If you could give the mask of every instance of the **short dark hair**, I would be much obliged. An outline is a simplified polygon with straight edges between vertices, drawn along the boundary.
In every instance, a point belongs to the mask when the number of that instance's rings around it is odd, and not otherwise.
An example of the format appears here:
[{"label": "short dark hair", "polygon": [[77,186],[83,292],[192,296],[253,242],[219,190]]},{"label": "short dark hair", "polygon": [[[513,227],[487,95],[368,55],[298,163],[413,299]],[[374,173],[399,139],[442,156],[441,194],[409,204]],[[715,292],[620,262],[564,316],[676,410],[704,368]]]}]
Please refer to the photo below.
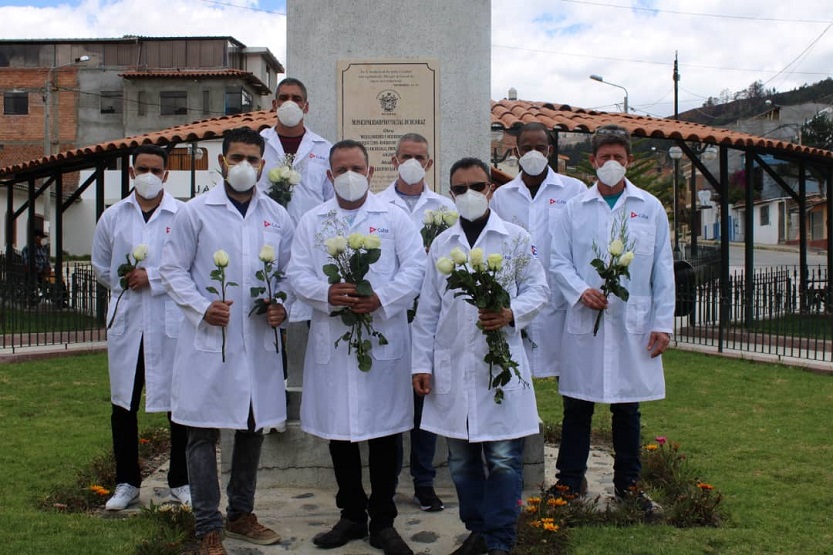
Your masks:
[{"label": "short dark hair", "polygon": [[544,132],[547,138],[548,144],[552,143],[551,142],[550,133],[546,125],[537,121],[529,122],[521,126],[517,135],[516,142],[520,140],[520,136],[527,132]]},{"label": "short dark hair", "polygon": [[287,77],[278,83],[275,94],[276,98],[279,94],[281,87],[287,85],[294,85],[300,88],[302,92],[305,102],[308,98],[307,87],[297,78]]},{"label": "short dark hair", "polygon": [[630,135],[627,129],[617,125],[609,124],[597,128],[591,138],[591,146],[592,154],[595,155],[600,147],[610,144],[621,145],[625,148],[627,155],[631,156],[631,148]]},{"label": "short dark hair", "polygon": [[474,157],[465,157],[455,162],[452,166],[449,175],[449,183],[452,184],[451,180],[457,171],[463,169],[468,169],[474,167],[478,167],[483,170],[488,179],[491,181],[491,176],[489,166],[484,162],[478,158]]},{"label": "short dark hair", "polygon": [[257,145],[260,149],[261,157],[265,149],[265,142],[262,136],[256,131],[246,126],[226,131],[223,136],[222,153],[226,155],[232,143],[240,143]]},{"label": "short dark hair", "polygon": [[139,145],[133,152],[132,157],[132,163],[135,165],[137,157],[142,154],[147,154],[161,157],[163,160],[163,166],[167,168],[168,155],[167,151],[159,146],[152,144]]},{"label": "short dark hair", "polygon": [[335,151],[340,150],[352,149],[357,148],[361,150],[364,156],[366,164],[369,164],[369,160],[368,153],[365,147],[361,142],[349,139],[345,139],[336,143],[331,147],[329,155],[329,163],[332,168],[332,159]]},{"label": "short dark hair", "polygon": [[428,141],[423,135],[413,132],[409,132],[411,133],[406,133],[399,138],[396,149],[395,154],[398,155],[400,150],[401,144],[404,142],[411,142],[415,143],[424,144],[428,147]]}]

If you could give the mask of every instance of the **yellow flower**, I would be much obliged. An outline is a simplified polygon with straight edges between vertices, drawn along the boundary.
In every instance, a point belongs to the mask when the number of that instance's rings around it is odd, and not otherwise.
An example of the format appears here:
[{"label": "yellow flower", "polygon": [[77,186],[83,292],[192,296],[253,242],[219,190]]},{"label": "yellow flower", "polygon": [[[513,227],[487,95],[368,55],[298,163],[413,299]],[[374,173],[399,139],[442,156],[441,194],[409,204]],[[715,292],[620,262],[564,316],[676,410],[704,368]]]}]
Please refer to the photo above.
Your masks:
[{"label": "yellow flower", "polygon": [[530,497],[527,499],[527,503],[532,504],[540,504],[541,500],[541,498],[539,497]]},{"label": "yellow flower", "polygon": [[274,262],[276,254],[274,249],[270,244],[265,244],[262,248],[259,254],[259,259],[263,262],[267,263]]},{"label": "yellow flower", "polygon": [[446,225],[450,227],[455,224],[459,216],[457,212],[453,211],[447,211],[443,213],[443,220]]},{"label": "yellow flower", "polygon": [[347,242],[351,249],[357,250],[363,247],[365,242],[365,236],[359,233],[352,233],[347,237]]},{"label": "yellow flower", "polygon": [[487,265],[489,269],[494,271],[498,271],[502,268],[503,258],[501,254],[494,253],[487,256]]},{"label": "yellow flower", "polygon": [[455,264],[456,265],[462,265],[466,263],[467,258],[465,254],[459,247],[455,247],[449,254],[450,257]]},{"label": "yellow flower", "polygon": [[470,259],[472,267],[476,270],[479,269],[483,269],[484,259],[485,254],[482,248],[476,248],[471,250],[470,255]]},{"label": "yellow flower", "polygon": [[213,258],[215,265],[220,268],[224,268],[228,266],[229,262],[229,255],[224,250],[220,249],[214,253]]},{"label": "yellow flower", "polygon": [[645,449],[648,451],[654,451],[658,449],[658,445],[656,444],[649,444],[645,446]]},{"label": "yellow flower", "polygon": [[608,251],[611,255],[616,256],[621,255],[624,250],[624,246],[623,242],[619,239],[615,239],[608,245]]},{"label": "yellow flower", "polygon": [[326,248],[329,255],[333,257],[345,251],[347,244],[347,240],[342,236],[336,236],[328,239],[324,242]]},{"label": "yellow flower", "polygon": [[281,167],[275,167],[270,169],[267,175],[269,181],[273,182],[277,182],[282,181],[282,176]]},{"label": "yellow flower", "polygon": [[369,250],[372,249],[377,249],[381,247],[381,238],[377,235],[369,234],[364,237],[364,247]]},{"label": "yellow flower", "polygon": [[547,522],[549,523],[544,523],[543,527],[545,531],[556,532],[559,528],[559,526],[554,524],[555,523]]},{"label": "yellow flower", "polygon": [[558,498],[549,498],[547,502],[547,504],[551,507],[555,507],[567,505],[567,501],[560,497],[556,497]]},{"label": "yellow flower", "polygon": [[441,274],[448,275],[453,271],[454,267],[454,262],[450,258],[442,257],[437,260],[436,267]]}]

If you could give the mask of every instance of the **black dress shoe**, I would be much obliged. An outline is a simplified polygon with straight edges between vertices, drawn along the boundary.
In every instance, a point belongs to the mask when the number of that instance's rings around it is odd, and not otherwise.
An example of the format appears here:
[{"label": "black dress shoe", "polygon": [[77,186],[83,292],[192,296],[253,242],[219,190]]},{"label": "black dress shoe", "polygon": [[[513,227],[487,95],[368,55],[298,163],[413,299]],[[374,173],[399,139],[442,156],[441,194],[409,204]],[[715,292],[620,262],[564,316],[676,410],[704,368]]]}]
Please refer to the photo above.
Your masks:
[{"label": "black dress shoe", "polygon": [[384,555],[414,555],[412,550],[405,542],[393,527],[388,527],[376,532],[371,533],[369,541],[370,545],[383,550]]},{"label": "black dress shoe", "polygon": [[351,540],[361,539],[367,536],[367,523],[351,521],[342,517],[333,528],[329,531],[317,534],[313,539],[313,543],[317,546],[326,549],[336,548],[344,545]]},{"label": "black dress shoe", "polygon": [[451,555],[479,555],[487,553],[488,550],[485,539],[479,534],[475,532],[471,532],[470,534],[459,548],[453,551]]}]

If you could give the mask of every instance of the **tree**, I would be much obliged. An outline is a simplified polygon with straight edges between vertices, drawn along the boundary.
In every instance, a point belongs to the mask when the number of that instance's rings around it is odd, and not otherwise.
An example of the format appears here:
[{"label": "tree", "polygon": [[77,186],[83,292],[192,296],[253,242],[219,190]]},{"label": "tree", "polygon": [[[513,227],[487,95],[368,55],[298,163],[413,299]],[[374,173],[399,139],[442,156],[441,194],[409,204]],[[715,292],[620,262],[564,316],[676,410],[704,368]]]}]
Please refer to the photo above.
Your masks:
[{"label": "tree", "polygon": [[829,150],[833,149],[833,120],[827,112],[820,112],[801,127],[801,134],[802,144],[806,146],[810,146]]}]

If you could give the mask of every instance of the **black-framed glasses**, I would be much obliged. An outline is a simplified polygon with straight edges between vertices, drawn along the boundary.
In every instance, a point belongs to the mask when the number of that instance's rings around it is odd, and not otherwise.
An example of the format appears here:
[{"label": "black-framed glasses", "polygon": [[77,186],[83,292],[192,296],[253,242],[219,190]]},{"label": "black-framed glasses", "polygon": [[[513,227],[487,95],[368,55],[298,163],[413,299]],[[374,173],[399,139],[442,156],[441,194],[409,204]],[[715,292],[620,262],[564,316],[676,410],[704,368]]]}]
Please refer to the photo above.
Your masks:
[{"label": "black-framed glasses", "polygon": [[475,182],[477,183],[465,184],[461,184],[451,185],[450,188],[451,192],[456,196],[462,195],[466,193],[469,189],[473,190],[477,192],[481,192],[485,191],[490,184],[489,182]]},{"label": "black-framed glasses", "polygon": [[599,127],[595,132],[595,134],[602,135],[615,135],[620,136],[627,137],[631,134],[625,129],[612,127]]}]

